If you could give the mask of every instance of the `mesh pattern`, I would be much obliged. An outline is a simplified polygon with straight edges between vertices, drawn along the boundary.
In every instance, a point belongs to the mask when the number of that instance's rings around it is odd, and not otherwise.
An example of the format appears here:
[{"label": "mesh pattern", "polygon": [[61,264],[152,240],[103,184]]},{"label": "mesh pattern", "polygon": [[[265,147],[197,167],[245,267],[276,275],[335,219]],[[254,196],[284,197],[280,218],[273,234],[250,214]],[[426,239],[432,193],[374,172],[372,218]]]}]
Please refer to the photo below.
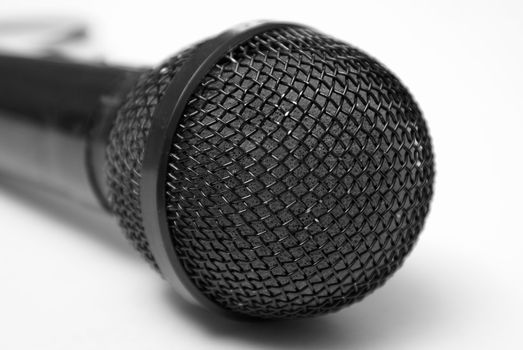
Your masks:
[{"label": "mesh pattern", "polygon": [[[415,242],[424,222],[432,195],[433,159],[429,135],[419,110],[409,93],[391,73],[373,59],[353,47],[308,30],[289,27],[264,33],[235,48],[211,70],[190,99],[173,138],[166,183],[168,223],[180,262],[195,286],[211,300],[229,310],[256,317],[291,318],[331,312],[360,299],[380,285],[399,267]],[[154,109],[183,58],[176,58],[146,77],[130,97],[115,125],[108,150],[109,178],[113,206],[127,234],[148,260],[154,262],[143,232],[139,202],[139,183],[144,146]]]},{"label": "mesh pattern", "polygon": [[396,78],[376,61],[352,47],[305,29],[285,29],[265,33],[238,47],[215,66],[192,97],[176,133],[171,150],[167,184],[169,224],[177,252],[185,269],[195,284],[207,297],[230,310],[258,317],[296,317],[328,312],[358,300],[381,284],[401,263],[414,244],[428,210],[433,175],[431,147],[426,127],[414,100]]},{"label": "mesh pattern", "polygon": [[155,109],[170,83],[185,60],[189,57],[191,50],[189,49],[172,58],[156,69],[146,72],[140,79],[137,85],[126,99],[126,103],[120,110],[110,135],[110,140],[107,150],[107,177],[110,190],[109,199],[113,212],[118,216],[121,225],[127,237],[142,256],[158,270],[155,260],[144,232],[140,199],[140,186],[141,172],[146,141]]}]

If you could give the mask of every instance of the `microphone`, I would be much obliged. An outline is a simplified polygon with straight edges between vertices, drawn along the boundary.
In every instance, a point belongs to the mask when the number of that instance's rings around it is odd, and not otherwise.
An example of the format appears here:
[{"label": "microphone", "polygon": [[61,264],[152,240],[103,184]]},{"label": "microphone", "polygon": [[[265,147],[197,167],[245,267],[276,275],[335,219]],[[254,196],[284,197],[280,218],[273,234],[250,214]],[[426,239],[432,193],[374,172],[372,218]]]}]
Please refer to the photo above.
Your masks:
[{"label": "microphone", "polygon": [[402,265],[422,230],[433,192],[434,164],[430,135],[418,106],[404,85],[384,66],[361,50],[302,25],[266,22],[240,26],[196,44],[150,70],[75,63],[57,60],[0,56],[0,171],[103,208],[117,217],[127,237],[148,262],[182,294],[211,309],[232,316],[270,319],[307,317],[333,312],[362,299],[381,285]]}]

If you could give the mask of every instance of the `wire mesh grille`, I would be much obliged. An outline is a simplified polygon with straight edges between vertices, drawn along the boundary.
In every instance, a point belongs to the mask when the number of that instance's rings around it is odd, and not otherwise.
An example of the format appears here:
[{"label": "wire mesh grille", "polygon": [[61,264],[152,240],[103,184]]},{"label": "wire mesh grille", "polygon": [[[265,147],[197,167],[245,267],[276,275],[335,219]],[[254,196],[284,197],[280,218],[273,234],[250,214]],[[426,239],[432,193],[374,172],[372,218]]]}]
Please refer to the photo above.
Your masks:
[{"label": "wire mesh grille", "polygon": [[213,68],[190,100],[173,141],[169,163],[167,189],[168,220],[177,252],[185,269],[198,288],[211,299],[230,310],[259,317],[296,317],[328,312],[358,300],[382,283],[401,263],[414,244],[427,213],[433,175],[431,147],[426,127],[414,100],[395,77],[376,61],[354,48],[309,30],[288,28],[262,34],[236,48]]},{"label": "wire mesh grille", "polygon": [[107,179],[110,191],[108,195],[113,212],[118,216],[121,225],[127,237],[144,258],[157,270],[159,270],[144,232],[140,199],[140,190],[141,172],[145,148],[154,112],[160,100],[163,96],[172,80],[185,60],[190,56],[192,49],[188,49],[177,55],[155,69],[143,74],[136,86],[127,98],[125,105],[121,108],[111,132],[107,152]]},{"label": "wire mesh grille", "polygon": [[[429,135],[420,111],[404,86],[382,65],[353,47],[307,29],[288,27],[259,34],[233,50],[211,70],[190,99],[172,141],[166,184],[168,222],[175,249],[186,272],[198,289],[211,300],[229,310],[256,317],[291,318],[327,313],[359,300],[384,282],[401,264],[415,242],[424,222],[432,195],[433,159]],[[113,205],[127,234],[149,261],[155,263],[143,232],[139,199],[139,183],[144,144],[155,108],[181,61],[176,58],[149,75],[130,97],[115,125],[108,150],[109,178]]]}]

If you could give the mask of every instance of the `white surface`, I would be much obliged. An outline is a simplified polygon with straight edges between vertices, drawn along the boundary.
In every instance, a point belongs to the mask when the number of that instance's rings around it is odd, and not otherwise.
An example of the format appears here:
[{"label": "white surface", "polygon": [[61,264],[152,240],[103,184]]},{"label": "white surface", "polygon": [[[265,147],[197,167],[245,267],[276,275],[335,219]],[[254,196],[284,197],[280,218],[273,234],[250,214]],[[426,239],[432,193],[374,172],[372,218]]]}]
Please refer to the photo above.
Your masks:
[{"label": "white surface", "polygon": [[413,92],[429,123],[435,147],[437,170],[435,196],[427,225],[416,248],[404,266],[388,284],[362,302],[335,315],[311,320],[257,324],[234,322],[180,303],[167,286],[129,247],[111,219],[89,212],[66,203],[39,199],[0,186],[0,214],[2,251],[0,255],[0,349],[323,349],[522,349],[523,303],[522,161],[523,141],[523,13],[521,1],[382,1],[299,1],[186,1],[177,6],[174,1],[53,1],[1,1],[0,14],[7,19],[19,15],[61,14],[88,18],[94,26],[94,38],[100,42],[110,61],[153,65],[181,47],[243,21],[255,19],[281,19],[305,23],[361,47],[391,68]]}]

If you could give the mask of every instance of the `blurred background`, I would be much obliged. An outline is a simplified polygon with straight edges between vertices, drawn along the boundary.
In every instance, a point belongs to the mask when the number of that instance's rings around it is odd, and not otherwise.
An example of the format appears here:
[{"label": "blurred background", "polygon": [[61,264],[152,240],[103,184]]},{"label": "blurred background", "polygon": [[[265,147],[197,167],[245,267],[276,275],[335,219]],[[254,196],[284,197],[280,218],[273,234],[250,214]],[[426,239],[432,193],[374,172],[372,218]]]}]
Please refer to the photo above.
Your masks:
[{"label": "blurred background", "polygon": [[154,65],[191,43],[243,22],[260,19],[281,20],[304,23],[357,46],[387,65],[409,88],[421,106],[432,133],[437,165],[435,196],[426,227],[406,264],[386,285],[360,303],[338,313],[317,319],[270,323],[245,323],[229,320],[183,303],[174,295],[169,285],[151,270],[126,242],[114,219],[0,176],[0,237],[3,249],[0,255],[0,349],[314,349],[522,349],[523,341],[520,334],[523,321],[522,186],[523,116],[523,3],[519,1],[272,1],[100,1],[23,1],[1,0],[0,5],[0,50],[27,55],[55,53],[77,59],[116,64],[145,66]]}]

